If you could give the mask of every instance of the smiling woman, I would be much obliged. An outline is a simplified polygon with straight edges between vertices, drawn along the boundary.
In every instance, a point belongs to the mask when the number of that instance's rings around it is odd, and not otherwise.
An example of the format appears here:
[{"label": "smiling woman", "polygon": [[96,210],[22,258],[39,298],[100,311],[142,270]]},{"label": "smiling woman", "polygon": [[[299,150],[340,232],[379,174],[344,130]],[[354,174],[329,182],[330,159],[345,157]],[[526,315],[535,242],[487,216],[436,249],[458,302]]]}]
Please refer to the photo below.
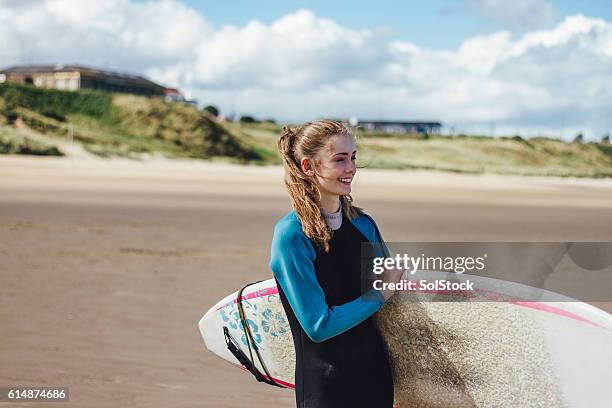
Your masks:
[{"label": "smiling woman", "polygon": [[327,251],[329,250],[328,242],[332,234],[321,215],[322,210],[328,213],[337,213],[341,207],[349,218],[353,218],[363,213],[361,209],[352,205],[351,190],[351,183],[356,171],[355,161],[357,153],[354,140],[348,128],[338,122],[326,120],[308,123],[300,127],[285,127],[278,144],[285,166],[285,181],[294,209],[299,217],[306,235]]},{"label": "smiling woman", "polygon": [[[276,224],[272,243],[270,266],[274,274],[282,304],[291,328],[296,355],[295,378],[296,403],[298,407],[391,407],[393,403],[393,384],[387,352],[372,317],[395,292],[390,289],[383,291],[363,289],[361,273],[361,246],[362,242],[383,243],[380,233],[372,218],[351,203],[351,184],[356,171],[356,147],[350,131],[340,122],[320,120],[297,127],[286,127],[278,143],[279,149],[284,161],[286,174],[285,181],[294,209]],[[387,277],[390,282],[399,281],[399,276]]]}]

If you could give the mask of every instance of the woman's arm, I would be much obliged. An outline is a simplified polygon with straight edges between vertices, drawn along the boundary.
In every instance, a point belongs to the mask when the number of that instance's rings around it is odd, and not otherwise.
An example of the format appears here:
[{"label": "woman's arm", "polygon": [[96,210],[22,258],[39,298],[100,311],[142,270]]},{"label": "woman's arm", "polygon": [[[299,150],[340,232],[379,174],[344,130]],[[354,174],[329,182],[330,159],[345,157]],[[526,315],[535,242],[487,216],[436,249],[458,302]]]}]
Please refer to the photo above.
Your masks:
[{"label": "woman's arm", "polygon": [[314,262],[316,255],[308,238],[302,234],[294,231],[280,231],[276,229],[272,245],[270,266],[278,283],[284,292],[297,319],[308,336],[315,342],[321,342],[348,330],[365,320],[384,305],[385,299],[381,292],[373,289],[354,300],[338,306],[328,306],[325,300],[324,293],[317,280],[314,269]]}]

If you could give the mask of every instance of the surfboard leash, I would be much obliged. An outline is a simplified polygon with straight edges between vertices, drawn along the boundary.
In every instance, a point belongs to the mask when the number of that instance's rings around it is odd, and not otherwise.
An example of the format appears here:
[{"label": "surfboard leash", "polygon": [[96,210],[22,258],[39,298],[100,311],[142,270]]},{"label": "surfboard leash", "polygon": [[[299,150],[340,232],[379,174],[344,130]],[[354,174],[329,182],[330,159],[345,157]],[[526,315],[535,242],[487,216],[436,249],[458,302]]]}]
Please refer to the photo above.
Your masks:
[{"label": "surfboard leash", "polygon": [[[263,382],[267,384],[283,388],[288,388],[276,382],[270,374],[261,356],[247,321],[242,302],[242,292],[249,286],[260,282],[262,280],[245,285],[238,293],[237,298],[237,302],[241,323],[246,336],[249,353],[250,358],[242,351],[229,332],[229,329],[225,326],[223,326],[225,340],[228,349],[247,370],[252,373],[259,382]],[[254,349],[259,362],[265,373],[265,375],[260,372],[256,366],[253,357],[252,349]]]},{"label": "surfboard leash", "polygon": [[[237,299],[237,303],[243,328],[247,336],[247,344],[249,348],[250,359],[254,368],[262,379],[263,380],[257,379],[268,384],[283,388],[287,388],[286,387],[276,382],[270,374],[261,356],[253,335],[247,321],[242,302],[242,293],[247,287],[262,281],[260,280],[246,285],[238,292]],[[262,375],[256,367],[252,356],[251,343],[261,366],[266,374],[267,378]]]}]

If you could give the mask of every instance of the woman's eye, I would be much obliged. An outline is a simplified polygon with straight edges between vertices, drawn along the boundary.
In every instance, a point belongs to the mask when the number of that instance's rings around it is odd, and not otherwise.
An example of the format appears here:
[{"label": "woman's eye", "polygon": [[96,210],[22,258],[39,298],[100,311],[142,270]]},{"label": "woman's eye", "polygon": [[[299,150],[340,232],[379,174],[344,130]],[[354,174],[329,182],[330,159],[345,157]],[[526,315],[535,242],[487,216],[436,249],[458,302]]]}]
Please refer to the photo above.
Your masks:
[{"label": "woman's eye", "polygon": [[[336,162],[341,162],[345,160],[345,158],[341,157],[343,158],[337,158],[333,160]],[[356,158],[354,155],[352,158],[351,156],[351,160],[354,160],[352,161],[356,160]]]}]

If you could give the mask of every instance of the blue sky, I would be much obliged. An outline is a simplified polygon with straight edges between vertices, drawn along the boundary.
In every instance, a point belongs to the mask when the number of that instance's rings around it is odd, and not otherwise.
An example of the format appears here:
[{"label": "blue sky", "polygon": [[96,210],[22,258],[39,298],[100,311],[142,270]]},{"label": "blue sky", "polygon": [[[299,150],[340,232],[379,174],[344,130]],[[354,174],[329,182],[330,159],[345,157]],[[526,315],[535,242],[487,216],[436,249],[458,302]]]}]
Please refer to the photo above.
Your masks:
[{"label": "blue sky", "polygon": [[[301,1],[290,0],[270,1],[234,0],[230,2],[217,0],[211,1],[186,0],[184,3],[197,10],[208,20],[215,25],[223,25],[228,24],[242,26],[254,19],[270,24],[285,15],[302,8],[311,10],[320,17],[332,19],[341,25],[354,29],[367,29],[378,28],[389,29],[393,37],[399,40],[408,41],[420,46],[435,49],[452,49],[458,47],[465,39],[476,35],[490,33],[506,28],[501,24],[469,10],[465,1],[457,0],[404,1],[388,0],[364,1],[360,2],[343,0],[327,1],[323,0]],[[612,0],[559,0],[549,2],[558,10],[559,18],[579,13],[592,17],[599,17],[612,21]],[[510,4],[514,0],[503,0]]]}]

